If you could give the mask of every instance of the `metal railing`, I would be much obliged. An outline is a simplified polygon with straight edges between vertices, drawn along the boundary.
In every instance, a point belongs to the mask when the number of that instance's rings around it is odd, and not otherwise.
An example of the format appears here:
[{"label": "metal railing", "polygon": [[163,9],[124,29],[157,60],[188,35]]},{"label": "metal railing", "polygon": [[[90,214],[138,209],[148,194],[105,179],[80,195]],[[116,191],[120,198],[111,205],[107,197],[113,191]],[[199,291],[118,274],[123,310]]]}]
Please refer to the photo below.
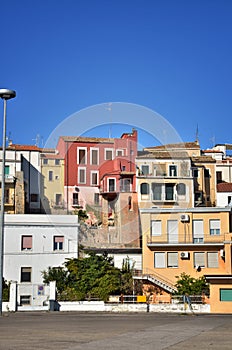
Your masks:
[{"label": "metal railing", "polygon": [[148,279],[150,276],[150,278],[158,281],[162,284],[165,285],[170,288],[174,291],[176,291],[177,290],[173,282],[164,276],[161,275],[147,268],[142,271],[143,270],[135,270],[133,276],[135,278]]}]

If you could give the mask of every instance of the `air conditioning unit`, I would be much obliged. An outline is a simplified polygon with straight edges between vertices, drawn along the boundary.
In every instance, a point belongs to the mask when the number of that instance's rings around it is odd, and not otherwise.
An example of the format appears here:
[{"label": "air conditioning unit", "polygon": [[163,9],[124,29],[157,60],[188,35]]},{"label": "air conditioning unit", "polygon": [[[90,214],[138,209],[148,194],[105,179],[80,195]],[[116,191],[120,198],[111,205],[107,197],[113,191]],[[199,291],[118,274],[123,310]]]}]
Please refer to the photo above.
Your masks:
[{"label": "air conditioning unit", "polygon": [[181,252],[180,255],[181,259],[188,259],[189,257],[189,252]]},{"label": "air conditioning unit", "polygon": [[189,220],[189,215],[187,214],[182,214],[180,218],[182,222],[188,222]]},{"label": "air conditioning unit", "polygon": [[220,249],[220,256],[221,258],[225,258],[225,253],[224,249]]}]

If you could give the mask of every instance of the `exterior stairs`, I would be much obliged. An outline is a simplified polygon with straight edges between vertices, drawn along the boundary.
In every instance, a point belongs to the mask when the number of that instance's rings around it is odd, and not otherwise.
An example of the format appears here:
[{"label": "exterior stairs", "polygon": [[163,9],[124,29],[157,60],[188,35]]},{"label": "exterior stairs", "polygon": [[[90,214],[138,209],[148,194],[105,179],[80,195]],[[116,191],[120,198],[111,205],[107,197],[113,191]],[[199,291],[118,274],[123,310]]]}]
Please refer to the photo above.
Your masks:
[{"label": "exterior stairs", "polygon": [[156,273],[154,274],[153,270],[151,273],[149,270],[144,270],[146,271],[135,271],[134,276],[133,274],[133,279],[147,280],[155,285],[160,287],[164,290],[170,293],[174,293],[178,290],[177,289],[173,283],[164,277]]}]

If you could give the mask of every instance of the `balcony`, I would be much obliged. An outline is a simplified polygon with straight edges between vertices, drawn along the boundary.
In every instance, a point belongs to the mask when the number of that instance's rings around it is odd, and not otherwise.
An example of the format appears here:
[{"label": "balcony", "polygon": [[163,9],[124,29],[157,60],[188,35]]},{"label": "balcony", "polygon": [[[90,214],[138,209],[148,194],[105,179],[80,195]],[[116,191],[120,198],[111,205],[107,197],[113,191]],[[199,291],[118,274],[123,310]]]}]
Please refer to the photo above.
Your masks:
[{"label": "balcony", "polygon": [[217,237],[214,236],[210,237],[209,235],[205,235],[201,238],[195,238],[191,236],[193,235],[187,234],[179,234],[178,236],[172,235],[168,236],[168,235],[162,237],[154,236],[147,236],[147,247],[153,249],[151,248],[172,247],[193,247],[191,248],[200,247],[224,247],[225,236],[224,234]]},{"label": "balcony", "polygon": [[[16,179],[13,175],[7,174],[5,176],[5,183],[14,183]],[[2,182],[2,175],[0,175],[0,182]]]}]

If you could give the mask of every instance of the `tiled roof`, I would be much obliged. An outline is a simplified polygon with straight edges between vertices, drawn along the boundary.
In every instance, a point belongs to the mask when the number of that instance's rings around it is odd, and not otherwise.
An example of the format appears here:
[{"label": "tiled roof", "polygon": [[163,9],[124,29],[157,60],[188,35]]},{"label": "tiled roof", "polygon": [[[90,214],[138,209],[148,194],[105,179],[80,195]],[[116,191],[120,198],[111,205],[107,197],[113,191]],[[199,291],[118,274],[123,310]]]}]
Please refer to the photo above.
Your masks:
[{"label": "tiled roof", "polygon": [[41,152],[42,150],[42,149],[34,145],[22,145],[16,144],[12,144],[7,147],[7,150],[11,150],[28,151],[36,151]]},{"label": "tiled roof", "polygon": [[191,158],[194,163],[216,163],[216,160],[214,159],[210,156],[192,156]]},{"label": "tiled roof", "polygon": [[197,141],[193,142],[190,142],[170,144],[160,145],[162,146],[148,147],[144,148],[144,150],[159,151],[163,151],[171,149],[200,149],[200,146]]},{"label": "tiled roof", "polygon": [[232,192],[232,183],[229,183],[224,182],[217,184],[217,192]]},{"label": "tiled roof", "polygon": [[167,152],[162,152],[156,151],[158,152],[151,151],[153,152],[138,152],[138,156],[135,158],[140,159],[185,159],[190,158],[187,152],[175,152],[170,150],[170,152],[166,151]]},{"label": "tiled roof", "polygon": [[105,138],[93,137],[89,137],[71,136],[63,136],[59,137],[61,138],[66,142],[87,142],[92,143],[90,142],[99,143],[114,143],[114,139],[112,138]]}]

